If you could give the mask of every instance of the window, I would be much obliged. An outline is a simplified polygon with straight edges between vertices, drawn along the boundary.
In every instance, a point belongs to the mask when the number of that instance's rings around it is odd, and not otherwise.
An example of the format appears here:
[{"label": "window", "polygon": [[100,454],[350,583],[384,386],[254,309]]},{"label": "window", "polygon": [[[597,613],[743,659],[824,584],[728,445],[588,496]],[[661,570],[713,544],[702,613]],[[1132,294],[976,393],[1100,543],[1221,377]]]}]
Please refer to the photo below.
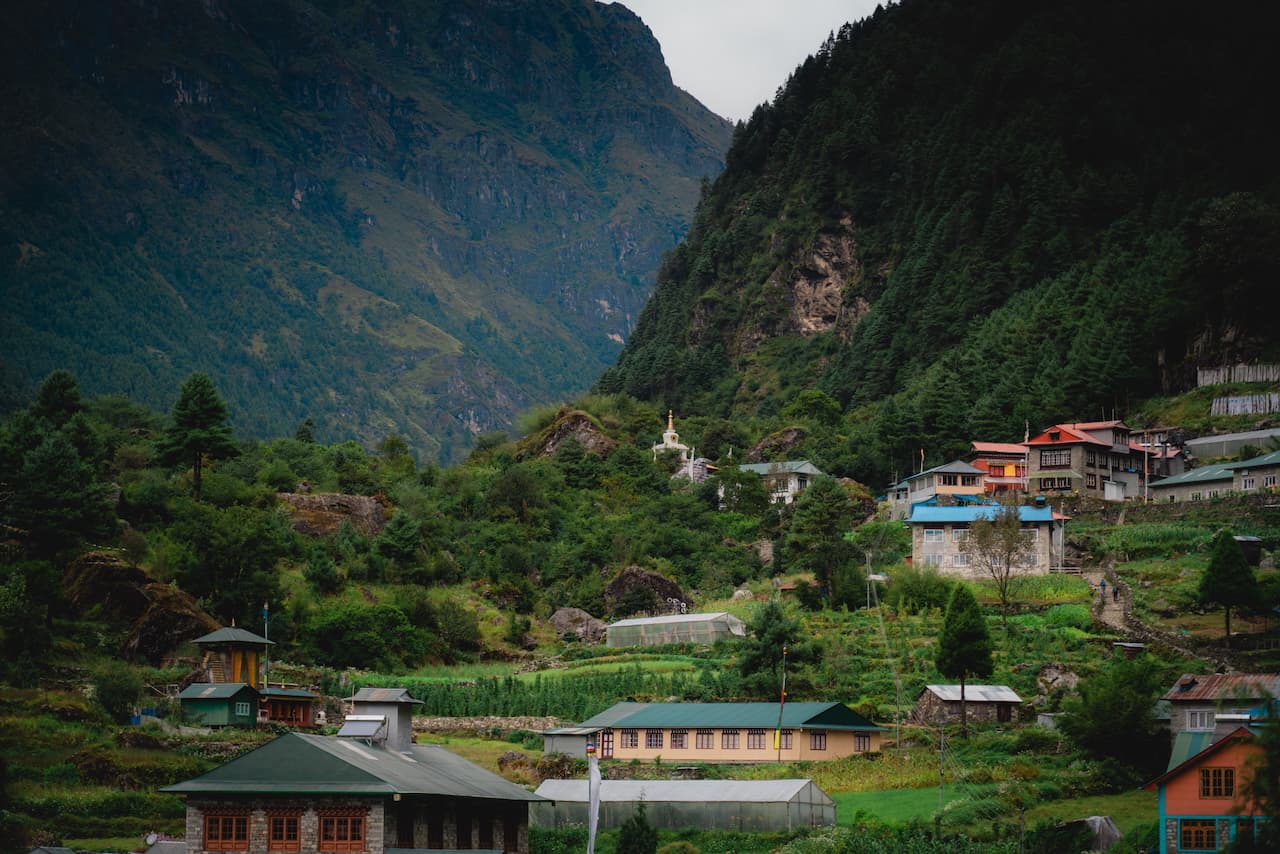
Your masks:
[{"label": "window", "polygon": [[1068,449],[1064,450],[1042,450],[1040,454],[1040,467],[1043,469],[1054,468],[1065,468],[1070,466],[1071,458],[1071,451]]},{"label": "window", "polygon": [[204,818],[204,849],[211,851],[249,851],[249,815],[245,814],[206,814]]},{"label": "window", "polygon": [[1213,767],[1200,769],[1200,798],[1234,798],[1234,768]]},{"label": "window", "polygon": [[1097,459],[1096,451],[1091,450],[1086,450],[1085,455],[1085,467],[1096,467]]},{"label": "window", "polygon": [[927,565],[941,566],[943,562],[943,555],[939,554],[928,554],[924,556],[924,563]]},{"label": "window", "polygon": [[317,851],[322,852],[360,852],[365,850],[365,815],[337,814],[335,815],[321,815]]},{"label": "window", "polygon": [[1256,482],[1254,477],[1244,477],[1242,480],[1242,489],[1248,491],[1254,491]]},{"label": "window", "polygon": [[739,747],[740,733],[736,730],[722,730],[721,735],[721,749],[736,749]]},{"label": "window", "polygon": [[952,538],[953,542],[958,543],[966,542],[969,538],[970,531],[966,528],[954,528],[952,531]]},{"label": "window", "polygon": [[827,733],[824,731],[810,731],[810,749],[816,751],[825,751],[827,748]]},{"label": "window", "polygon": [[1277,484],[1277,475],[1267,475],[1263,477],[1262,484],[1264,488],[1274,488]]},{"label": "window", "polygon": [[1212,711],[1203,711],[1187,710],[1187,729],[1192,730],[1209,730],[1214,728],[1214,716]]},{"label": "window", "polygon": [[622,729],[620,734],[619,747],[624,748],[637,749],[639,745],[639,740],[638,729]]},{"label": "window", "polygon": [[1192,492],[1189,500],[1196,501],[1202,500],[1202,493],[1198,492]]},{"label": "window", "polygon": [[956,554],[952,556],[951,565],[958,567],[965,567],[969,566],[969,555],[961,553],[962,554]]},{"label": "window", "polygon": [[696,730],[696,749],[714,749],[714,730],[700,730]]},{"label": "window", "polygon": [[939,478],[940,485],[947,486],[956,486],[958,482],[958,477],[954,474],[941,474]]},{"label": "window", "polygon": [[300,843],[299,826],[300,818],[297,814],[283,815],[273,815],[268,815],[268,852],[300,852]]},{"label": "window", "polygon": [[790,750],[793,746],[793,732],[787,728],[781,731],[779,739],[779,748],[783,750]]},{"label": "window", "polygon": [[1090,473],[1085,475],[1085,484],[1086,488],[1093,489],[1097,489],[1097,475]]},{"label": "window", "polygon": [[687,730],[672,730],[670,740],[670,745],[672,749],[680,750],[687,749],[688,745],[687,734]]},{"label": "window", "polygon": [[1216,822],[1212,820],[1180,820],[1180,850],[1201,850],[1214,851],[1218,850],[1216,834]]},{"label": "window", "polygon": [[654,730],[646,730],[645,745],[647,749],[662,749],[664,740],[664,732],[661,730]]},{"label": "window", "polygon": [[961,486],[971,487],[978,486],[980,481],[980,475],[961,475]]},{"label": "window", "polygon": [[1038,529],[1034,528],[1024,528],[1019,530],[1021,538],[1024,543],[1035,544],[1038,540]]},{"label": "window", "polygon": [[944,532],[942,528],[926,528],[924,531],[924,542],[929,543],[940,543],[944,541]]},{"label": "window", "polygon": [[766,748],[766,731],[762,729],[750,729],[747,735],[747,748],[750,750],[762,750]]}]

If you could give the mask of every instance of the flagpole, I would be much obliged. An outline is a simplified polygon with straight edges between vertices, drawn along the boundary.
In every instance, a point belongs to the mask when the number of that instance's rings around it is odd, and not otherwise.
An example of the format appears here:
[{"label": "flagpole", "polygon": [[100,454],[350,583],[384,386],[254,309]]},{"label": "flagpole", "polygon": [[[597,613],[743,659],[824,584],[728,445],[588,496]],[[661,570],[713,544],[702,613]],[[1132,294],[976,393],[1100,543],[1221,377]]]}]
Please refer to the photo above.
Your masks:
[{"label": "flagpole", "polygon": [[777,752],[777,760],[781,763],[781,731],[786,693],[786,661],[788,649],[784,644],[782,652],[781,685],[778,717],[775,732],[774,745]]},{"label": "flagpole", "polygon": [[588,779],[588,800],[589,804],[588,819],[588,836],[586,854],[594,854],[598,825],[598,819],[600,800],[601,776],[594,742],[589,742],[586,747],[589,774]]},{"label": "flagpole", "polygon": [[[263,689],[267,687],[269,676],[269,645],[264,645],[264,658]],[[269,640],[269,603],[264,601],[262,611],[262,615],[264,623],[264,640]]]}]

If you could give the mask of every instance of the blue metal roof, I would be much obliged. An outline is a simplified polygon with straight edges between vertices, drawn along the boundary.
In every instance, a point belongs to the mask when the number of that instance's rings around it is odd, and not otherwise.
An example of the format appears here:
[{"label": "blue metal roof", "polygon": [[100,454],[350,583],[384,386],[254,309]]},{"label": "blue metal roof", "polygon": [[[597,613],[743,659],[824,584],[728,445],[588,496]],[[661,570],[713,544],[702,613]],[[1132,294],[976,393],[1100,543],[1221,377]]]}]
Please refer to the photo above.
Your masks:
[{"label": "blue metal roof", "polygon": [[[968,523],[976,521],[993,519],[999,507],[994,505],[934,506],[918,504],[913,506],[911,515],[907,521],[914,524],[925,523]],[[1046,506],[1042,507],[1020,506],[1018,509],[1020,522],[1053,522],[1053,507]]]}]

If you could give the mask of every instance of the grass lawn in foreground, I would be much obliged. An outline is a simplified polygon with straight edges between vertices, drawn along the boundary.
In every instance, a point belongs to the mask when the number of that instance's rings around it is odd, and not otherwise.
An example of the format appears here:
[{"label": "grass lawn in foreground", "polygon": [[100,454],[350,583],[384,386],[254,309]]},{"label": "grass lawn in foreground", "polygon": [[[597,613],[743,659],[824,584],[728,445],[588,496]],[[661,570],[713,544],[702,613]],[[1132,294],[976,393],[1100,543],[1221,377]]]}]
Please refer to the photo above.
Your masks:
[{"label": "grass lawn in foreground", "polygon": [[[855,792],[839,792],[830,794],[837,806],[837,823],[848,824],[857,812],[862,811],[889,823],[900,824],[916,818],[930,820],[938,810],[939,794],[937,786],[928,788],[884,790]],[[943,790],[943,801],[947,803],[992,789],[995,785],[970,786],[964,789],[956,785],[947,784]]]},{"label": "grass lawn in foreground", "polygon": [[1028,826],[1032,826],[1041,819],[1050,818],[1056,821],[1068,821],[1095,815],[1110,816],[1122,833],[1128,834],[1135,826],[1156,821],[1158,817],[1157,793],[1138,789],[1117,794],[1086,796],[1043,803],[1028,810],[1026,816]]}]

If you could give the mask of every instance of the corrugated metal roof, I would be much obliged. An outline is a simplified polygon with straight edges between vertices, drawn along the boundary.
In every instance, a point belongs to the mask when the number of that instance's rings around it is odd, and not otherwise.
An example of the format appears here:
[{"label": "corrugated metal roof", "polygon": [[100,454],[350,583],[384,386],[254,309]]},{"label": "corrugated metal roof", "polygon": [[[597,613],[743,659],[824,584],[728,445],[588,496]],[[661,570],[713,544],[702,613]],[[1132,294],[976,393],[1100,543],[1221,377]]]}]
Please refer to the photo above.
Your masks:
[{"label": "corrugated metal roof", "polygon": [[199,644],[242,643],[262,645],[274,645],[274,642],[247,630],[237,627],[224,627],[196,639],[192,642]]},{"label": "corrugated metal roof", "polygon": [[1280,696],[1280,674],[1211,674],[1205,675],[1183,674],[1161,698],[1174,702],[1194,702],[1228,700],[1252,700]]},{"label": "corrugated metal roof", "polygon": [[[712,780],[696,781],[674,780],[605,780],[601,782],[600,797],[603,802],[702,802],[734,802],[779,803],[790,801],[806,789],[812,781],[808,779],[782,779],[778,780]],[[588,780],[544,780],[535,792],[540,796],[553,801],[584,803],[588,801]],[[824,803],[833,802],[819,787],[815,786],[816,792]]]},{"label": "corrugated metal roof", "polygon": [[[603,713],[583,722],[581,726],[625,728],[741,728],[774,729],[778,722],[778,704],[769,702],[742,703],[620,703]],[[782,727],[797,729],[869,730],[877,731],[882,729],[841,703],[799,702],[784,704]]]},{"label": "corrugated metal roof", "polygon": [[276,697],[279,698],[302,699],[316,699],[316,695],[309,691],[302,689],[278,688],[263,688],[260,692],[264,698]]},{"label": "corrugated metal roof", "polygon": [[[1205,759],[1214,752],[1233,742],[1253,740],[1254,734],[1247,728],[1241,727],[1217,740],[1212,742],[1212,733],[1206,733],[1210,738],[1210,742],[1197,751],[1191,752],[1182,758],[1182,761],[1175,764],[1172,756],[1166,772],[1152,781],[1144,785],[1144,789],[1153,790],[1163,783],[1195,764],[1200,760]],[[1199,743],[1199,739],[1188,739],[1186,749],[1189,750]],[[1174,756],[1178,754],[1178,739],[1175,739]]]},{"label": "corrugated metal roof", "polygon": [[[964,698],[966,702],[1008,702],[1019,703],[1023,701],[1010,687],[1003,685],[981,685],[965,684],[964,689]],[[959,702],[961,698],[960,685],[927,685],[925,690],[934,694],[944,701],[953,702]]]},{"label": "corrugated metal roof", "polygon": [[725,612],[711,613],[676,614],[642,618],[631,618],[622,620],[609,624],[609,628],[624,626],[657,625],[724,620],[742,622],[738,618]]},{"label": "corrugated metal roof", "polygon": [[233,697],[246,690],[257,695],[257,690],[246,683],[193,683],[182,690],[178,696],[180,700],[205,699],[224,699]]},{"label": "corrugated metal roof", "polygon": [[1151,482],[1152,489],[1195,483],[1223,480],[1229,481],[1233,479],[1234,473],[1228,466],[1221,464],[1215,464],[1192,469],[1177,475]]},{"label": "corrugated metal roof", "polygon": [[[1086,443],[1110,447],[1112,443],[1095,438],[1083,429],[1083,425],[1075,425],[1059,424],[1051,427],[1029,440],[1028,445],[1061,445],[1077,443]],[[1059,439],[1055,441],[1049,437],[1049,433],[1054,431],[1059,433]]]},{"label": "corrugated metal roof", "polygon": [[992,453],[1025,455],[1027,452],[1027,448],[1020,444],[976,441],[972,441],[971,446],[974,451],[981,453]]},{"label": "corrugated metal roof", "polygon": [[162,791],[184,794],[378,795],[417,794],[523,801],[541,801],[538,796],[435,745],[411,745],[408,755],[348,740],[301,733],[288,733],[197,778],[166,787]]},{"label": "corrugated metal roof", "polygon": [[1256,467],[1263,467],[1275,465],[1280,465],[1280,450],[1271,452],[1239,462],[1228,464],[1228,468],[1233,469]]},{"label": "corrugated metal roof", "polygon": [[422,704],[423,701],[412,698],[406,688],[387,688],[365,687],[358,690],[356,694],[347,699],[352,702],[396,703],[417,704]]},{"label": "corrugated metal roof", "polygon": [[931,474],[946,473],[969,474],[980,475],[985,473],[980,469],[962,460],[956,460],[926,470],[908,477],[904,482],[918,479]]},{"label": "corrugated metal roof", "polygon": [[[913,505],[908,522],[912,524],[958,522],[968,523],[980,520],[991,520],[995,515],[999,506],[989,504],[946,506],[937,506],[925,504]],[[1049,522],[1054,519],[1052,506],[1046,505],[1042,507],[1021,506],[1018,508],[1020,522]]]},{"label": "corrugated metal roof", "polygon": [[748,471],[763,475],[773,473],[803,473],[819,475],[824,473],[808,460],[800,461],[784,461],[741,465],[737,468],[743,471]]}]

